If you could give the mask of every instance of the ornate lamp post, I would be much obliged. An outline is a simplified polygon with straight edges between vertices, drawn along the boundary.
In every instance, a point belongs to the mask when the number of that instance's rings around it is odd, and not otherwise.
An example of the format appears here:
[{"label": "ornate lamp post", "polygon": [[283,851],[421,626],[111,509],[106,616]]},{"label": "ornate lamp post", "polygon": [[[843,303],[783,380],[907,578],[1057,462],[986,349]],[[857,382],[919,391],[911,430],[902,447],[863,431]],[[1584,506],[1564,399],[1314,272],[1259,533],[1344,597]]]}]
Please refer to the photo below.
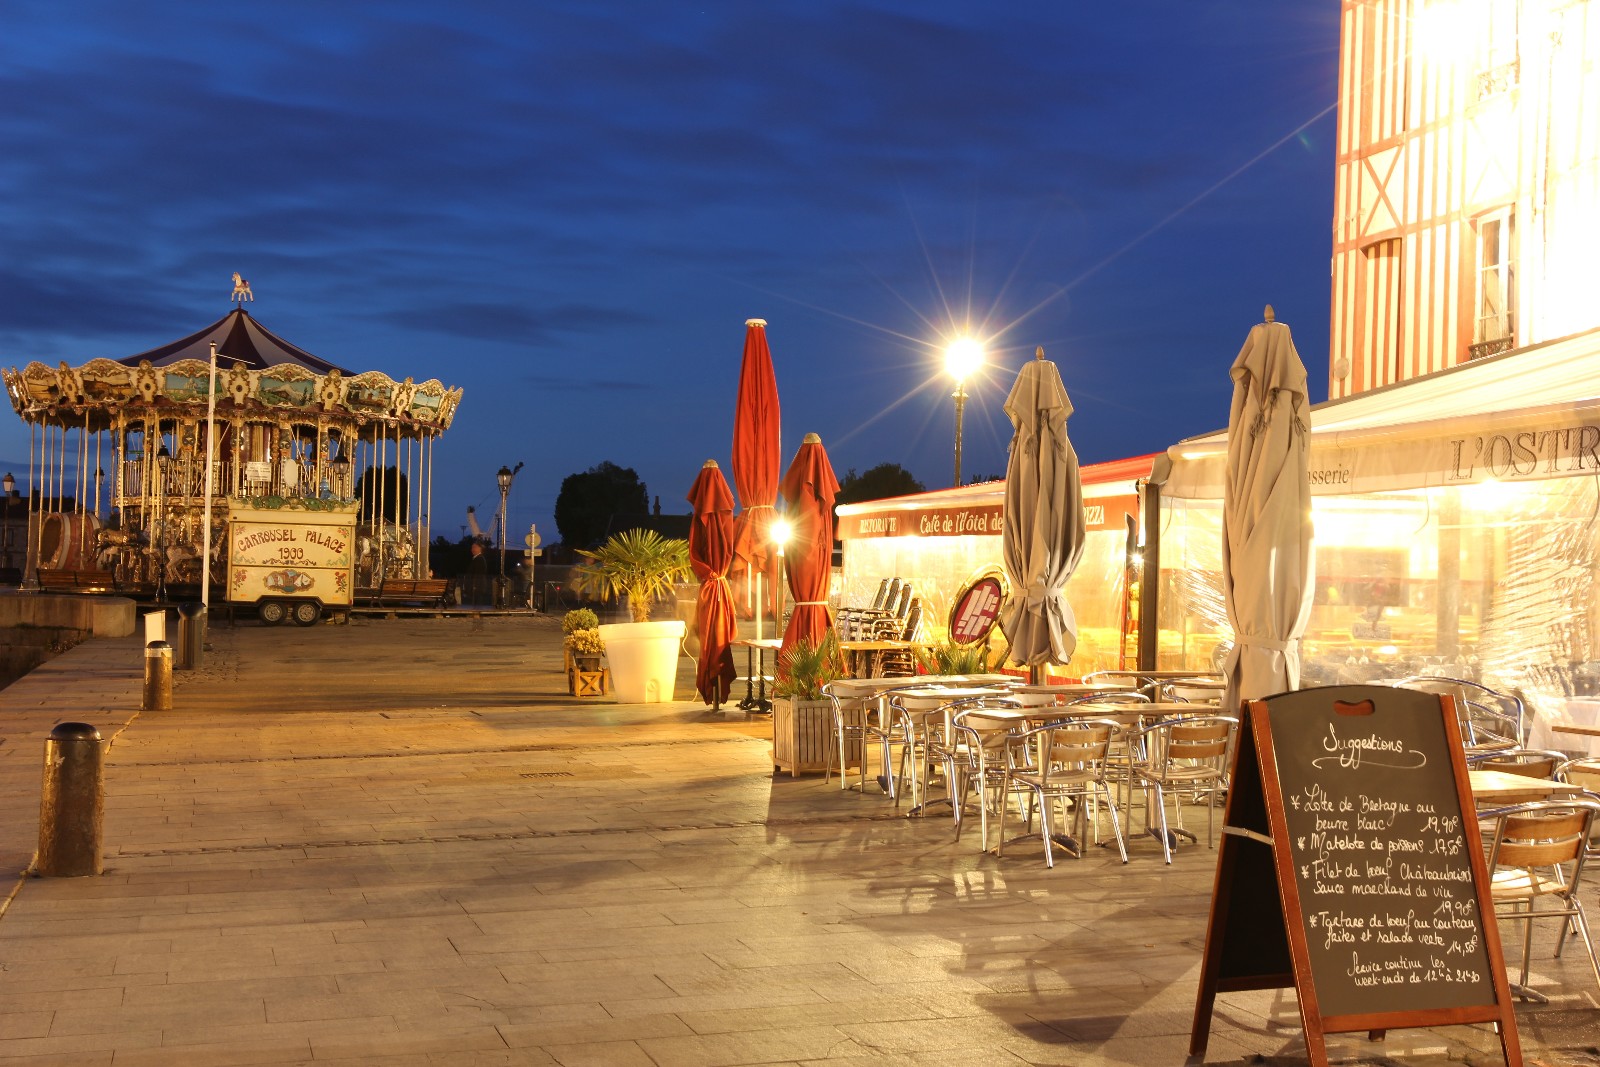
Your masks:
[{"label": "ornate lamp post", "polygon": [[963,422],[965,403],[968,395],[965,388],[965,381],[983,364],[985,352],[982,342],[972,337],[961,337],[952,342],[946,349],[946,369],[955,380],[955,390],[952,395],[955,402],[954,445],[954,485],[959,487],[962,483]]},{"label": "ornate lamp post", "polygon": [[0,487],[4,493],[4,525],[0,535],[3,540],[3,567],[10,571],[12,565],[13,543],[13,502],[17,497],[15,476],[8,471],[0,481]]},{"label": "ornate lamp post", "polygon": [[156,574],[156,602],[164,602],[166,598],[165,576],[166,570],[166,535],[165,500],[167,488],[167,479],[172,457],[166,445],[163,441],[155,458],[158,471],[156,499],[157,506],[151,532]]},{"label": "ornate lamp post", "polygon": [[330,464],[334,479],[333,493],[339,500],[346,500],[350,499],[348,478],[351,464],[347,456],[342,451]]},{"label": "ornate lamp post", "polygon": [[499,587],[497,599],[504,597],[506,578],[506,532],[508,496],[516,473],[525,465],[519,461],[515,468],[501,467],[497,473],[497,481],[501,497],[499,517]]}]

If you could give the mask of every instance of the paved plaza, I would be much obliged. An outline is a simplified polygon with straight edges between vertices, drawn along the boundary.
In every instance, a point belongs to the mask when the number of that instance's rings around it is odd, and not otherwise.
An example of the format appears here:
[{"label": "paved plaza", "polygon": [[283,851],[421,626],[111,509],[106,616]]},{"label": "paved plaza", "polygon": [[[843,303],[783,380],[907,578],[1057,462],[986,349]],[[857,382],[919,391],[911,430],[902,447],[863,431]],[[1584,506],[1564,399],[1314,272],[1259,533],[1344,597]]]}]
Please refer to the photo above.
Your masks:
[{"label": "paved plaza", "polygon": [[[973,829],[957,844],[947,814],[908,820],[882,797],[849,795],[818,777],[773,776],[767,723],[729,720],[694,702],[629,706],[566,696],[556,620],[525,618],[374,620],[304,629],[217,625],[203,670],[178,674],[173,712],[137,713],[143,657],[136,639],[84,643],[0,693],[0,893],[11,894],[0,921],[0,1064],[156,1065],[732,1065],[1179,1064],[1185,1060],[1216,853],[1188,845],[1167,868],[1151,838],[1135,842],[1127,867],[1101,849],[1047,871],[1036,839],[985,857]],[[35,846],[43,738],[59,720],[90,721],[112,742],[106,759],[105,874],[81,879],[22,878]],[[1548,940],[1536,948],[1534,986],[1556,995],[1550,1005],[1517,1008],[1529,1063],[1597,1064],[1594,985],[1580,947],[1553,961]],[[1304,1063],[1294,994],[1290,991],[1222,996],[1205,1063]],[[1330,1038],[1335,1063],[1497,1063],[1497,1043],[1483,1029],[1459,1027]],[[693,693],[686,659],[677,694]]]}]

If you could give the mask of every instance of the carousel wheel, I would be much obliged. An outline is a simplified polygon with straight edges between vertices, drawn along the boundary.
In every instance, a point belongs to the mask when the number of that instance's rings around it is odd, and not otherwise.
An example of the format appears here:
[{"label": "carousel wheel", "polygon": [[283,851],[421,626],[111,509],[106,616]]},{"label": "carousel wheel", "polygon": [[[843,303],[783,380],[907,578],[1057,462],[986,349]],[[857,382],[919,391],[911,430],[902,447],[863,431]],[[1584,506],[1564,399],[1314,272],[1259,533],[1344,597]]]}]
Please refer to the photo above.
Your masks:
[{"label": "carousel wheel", "polygon": [[299,601],[294,604],[292,611],[293,620],[298,626],[312,626],[321,618],[321,605],[314,601]]},{"label": "carousel wheel", "polygon": [[258,610],[259,618],[264,625],[271,626],[276,626],[284,622],[288,614],[288,608],[282,601],[274,600],[264,600],[259,605]]}]

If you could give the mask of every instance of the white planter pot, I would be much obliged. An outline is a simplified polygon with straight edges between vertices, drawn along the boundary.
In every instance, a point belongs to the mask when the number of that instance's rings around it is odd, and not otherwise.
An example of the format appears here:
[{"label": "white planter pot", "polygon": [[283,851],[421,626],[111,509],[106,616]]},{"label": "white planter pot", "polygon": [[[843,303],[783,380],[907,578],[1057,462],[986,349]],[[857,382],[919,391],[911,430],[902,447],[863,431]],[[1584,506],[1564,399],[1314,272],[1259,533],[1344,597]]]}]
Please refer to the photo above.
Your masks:
[{"label": "white planter pot", "polygon": [[638,623],[606,624],[599,627],[611,673],[613,692],[620,703],[666,702],[672,700],[681,642],[686,627],[682,620]]}]

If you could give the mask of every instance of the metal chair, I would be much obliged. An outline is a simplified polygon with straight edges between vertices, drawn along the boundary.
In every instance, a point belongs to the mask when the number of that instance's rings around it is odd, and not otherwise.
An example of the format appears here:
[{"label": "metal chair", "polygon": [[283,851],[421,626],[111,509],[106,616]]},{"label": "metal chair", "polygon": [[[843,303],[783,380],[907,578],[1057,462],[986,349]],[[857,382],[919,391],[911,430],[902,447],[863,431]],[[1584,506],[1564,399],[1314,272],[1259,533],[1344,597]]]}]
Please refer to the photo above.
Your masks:
[{"label": "metal chair", "polygon": [[1568,759],[1559,765],[1552,776],[1558,780],[1572,785],[1586,792],[1594,794],[1600,799],[1600,757],[1587,756]]},{"label": "metal chair", "polygon": [[[1183,791],[1215,793],[1225,788],[1229,754],[1238,722],[1233,716],[1208,715],[1165,720],[1136,731],[1130,742],[1130,785],[1147,790],[1146,825],[1150,833],[1148,804],[1151,799],[1160,823],[1160,836],[1166,864],[1171,864],[1176,833],[1196,841],[1197,837],[1182,826],[1182,807],[1175,804],[1176,827],[1169,827],[1165,805],[1166,795]],[[1208,797],[1208,848],[1214,844],[1214,804]]]},{"label": "metal chair", "polygon": [[866,749],[869,737],[868,727],[871,713],[867,706],[869,700],[842,695],[831,683],[823,686],[821,691],[829,700],[832,706],[834,721],[834,735],[829,744],[825,782],[830,781],[836,760],[841,779],[841,790],[848,789],[848,762],[852,752],[856,754],[860,779],[859,790],[864,796],[867,770]]},{"label": "metal chair", "polygon": [[1563,764],[1570,762],[1565,753],[1550,750],[1518,749],[1495,750],[1473,754],[1466,760],[1474,770],[1492,770],[1544,779],[1552,778]]},{"label": "metal chair", "polygon": [[[909,642],[915,641],[920,630],[922,613],[920,598],[911,601],[903,622],[888,619],[880,623],[876,639]],[[915,658],[909,646],[879,652],[876,673],[883,677],[913,677],[917,672]],[[908,593],[910,586],[905,586]]]},{"label": "metal chair", "polygon": [[969,702],[952,716],[950,730],[940,754],[944,762],[946,776],[956,793],[952,805],[958,843],[965,824],[965,807],[973,786],[977,785],[981,832],[980,847],[988,852],[988,823],[991,810],[990,794],[995,796],[1001,815],[1009,797],[1004,790],[1015,726],[1014,719],[997,717],[987,713],[998,708],[1013,708],[1017,705],[1009,699],[982,698]]},{"label": "metal chair", "polygon": [[1519,748],[1525,744],[1528,727],[1525,708],[1521,700],[1513,694],[1498,692],[1482,684],[1462,679],[1423,675],[1413,675],[1399,679],[1383,679],[1372,683],[1448,695],[1455,697],[1464,744],[1469,754]]},{"label": "metal chair", "polygon": [[870,610],[876,611],[881,610],[885,607],[885,602],[887,598],[891,579],[887,578],[881,580],[876,594],[870,606]]},{"label": "metal chair", "polygon": [[[1016,748],[1031,749],[1031,765],[1023,766],[1010,759],[1002,781],[1001,823],[998,850],[1002,856],[1005,842],[1005,800],[1015,788],[1028,791],[1038,803],[1040,830],[1047,867],[1053,867],[1053,842],[1059,843],[1080,859],[1083,851],[1068,832],[1058,836],[1053,831],[1052,811],[1069,799],[1076,800],[1075,812],[1085,828],[1081,831],[1087,837],[1088,811],[1093,802],[1103,799],[1109,809],[1114,836],[1124,864],[1128,860],[1116,804],[1107,780],[1108,754],[1111,741],[1121,727],[1110,720],[1083,720],[1045,725],[1025,732],[1016,738]],[[1098,838],[1098,821],[1095,817],[1095,831]]]},{"label": "metal chair", "polygon": [[[1562,930],[1556,939],[1555,956],[1560,957],[1567,925],[1574,923],[1587,951],[1596,984],[1600,989],[1600,970],[1578,890],[1588,854],[1587,844],[1600,808],[1600,801],[1585,798],[1527,802],[1479,812],[1480,825],[1491,825],[1488,863],[1491,879],[1491,895],[1499,921],[1526,921],[1520,986],[1526,988],[1530,968],[1533,919],[1562,919]],[[1540,910],[1535,904],[1548,898],[1559,906]]]}]

